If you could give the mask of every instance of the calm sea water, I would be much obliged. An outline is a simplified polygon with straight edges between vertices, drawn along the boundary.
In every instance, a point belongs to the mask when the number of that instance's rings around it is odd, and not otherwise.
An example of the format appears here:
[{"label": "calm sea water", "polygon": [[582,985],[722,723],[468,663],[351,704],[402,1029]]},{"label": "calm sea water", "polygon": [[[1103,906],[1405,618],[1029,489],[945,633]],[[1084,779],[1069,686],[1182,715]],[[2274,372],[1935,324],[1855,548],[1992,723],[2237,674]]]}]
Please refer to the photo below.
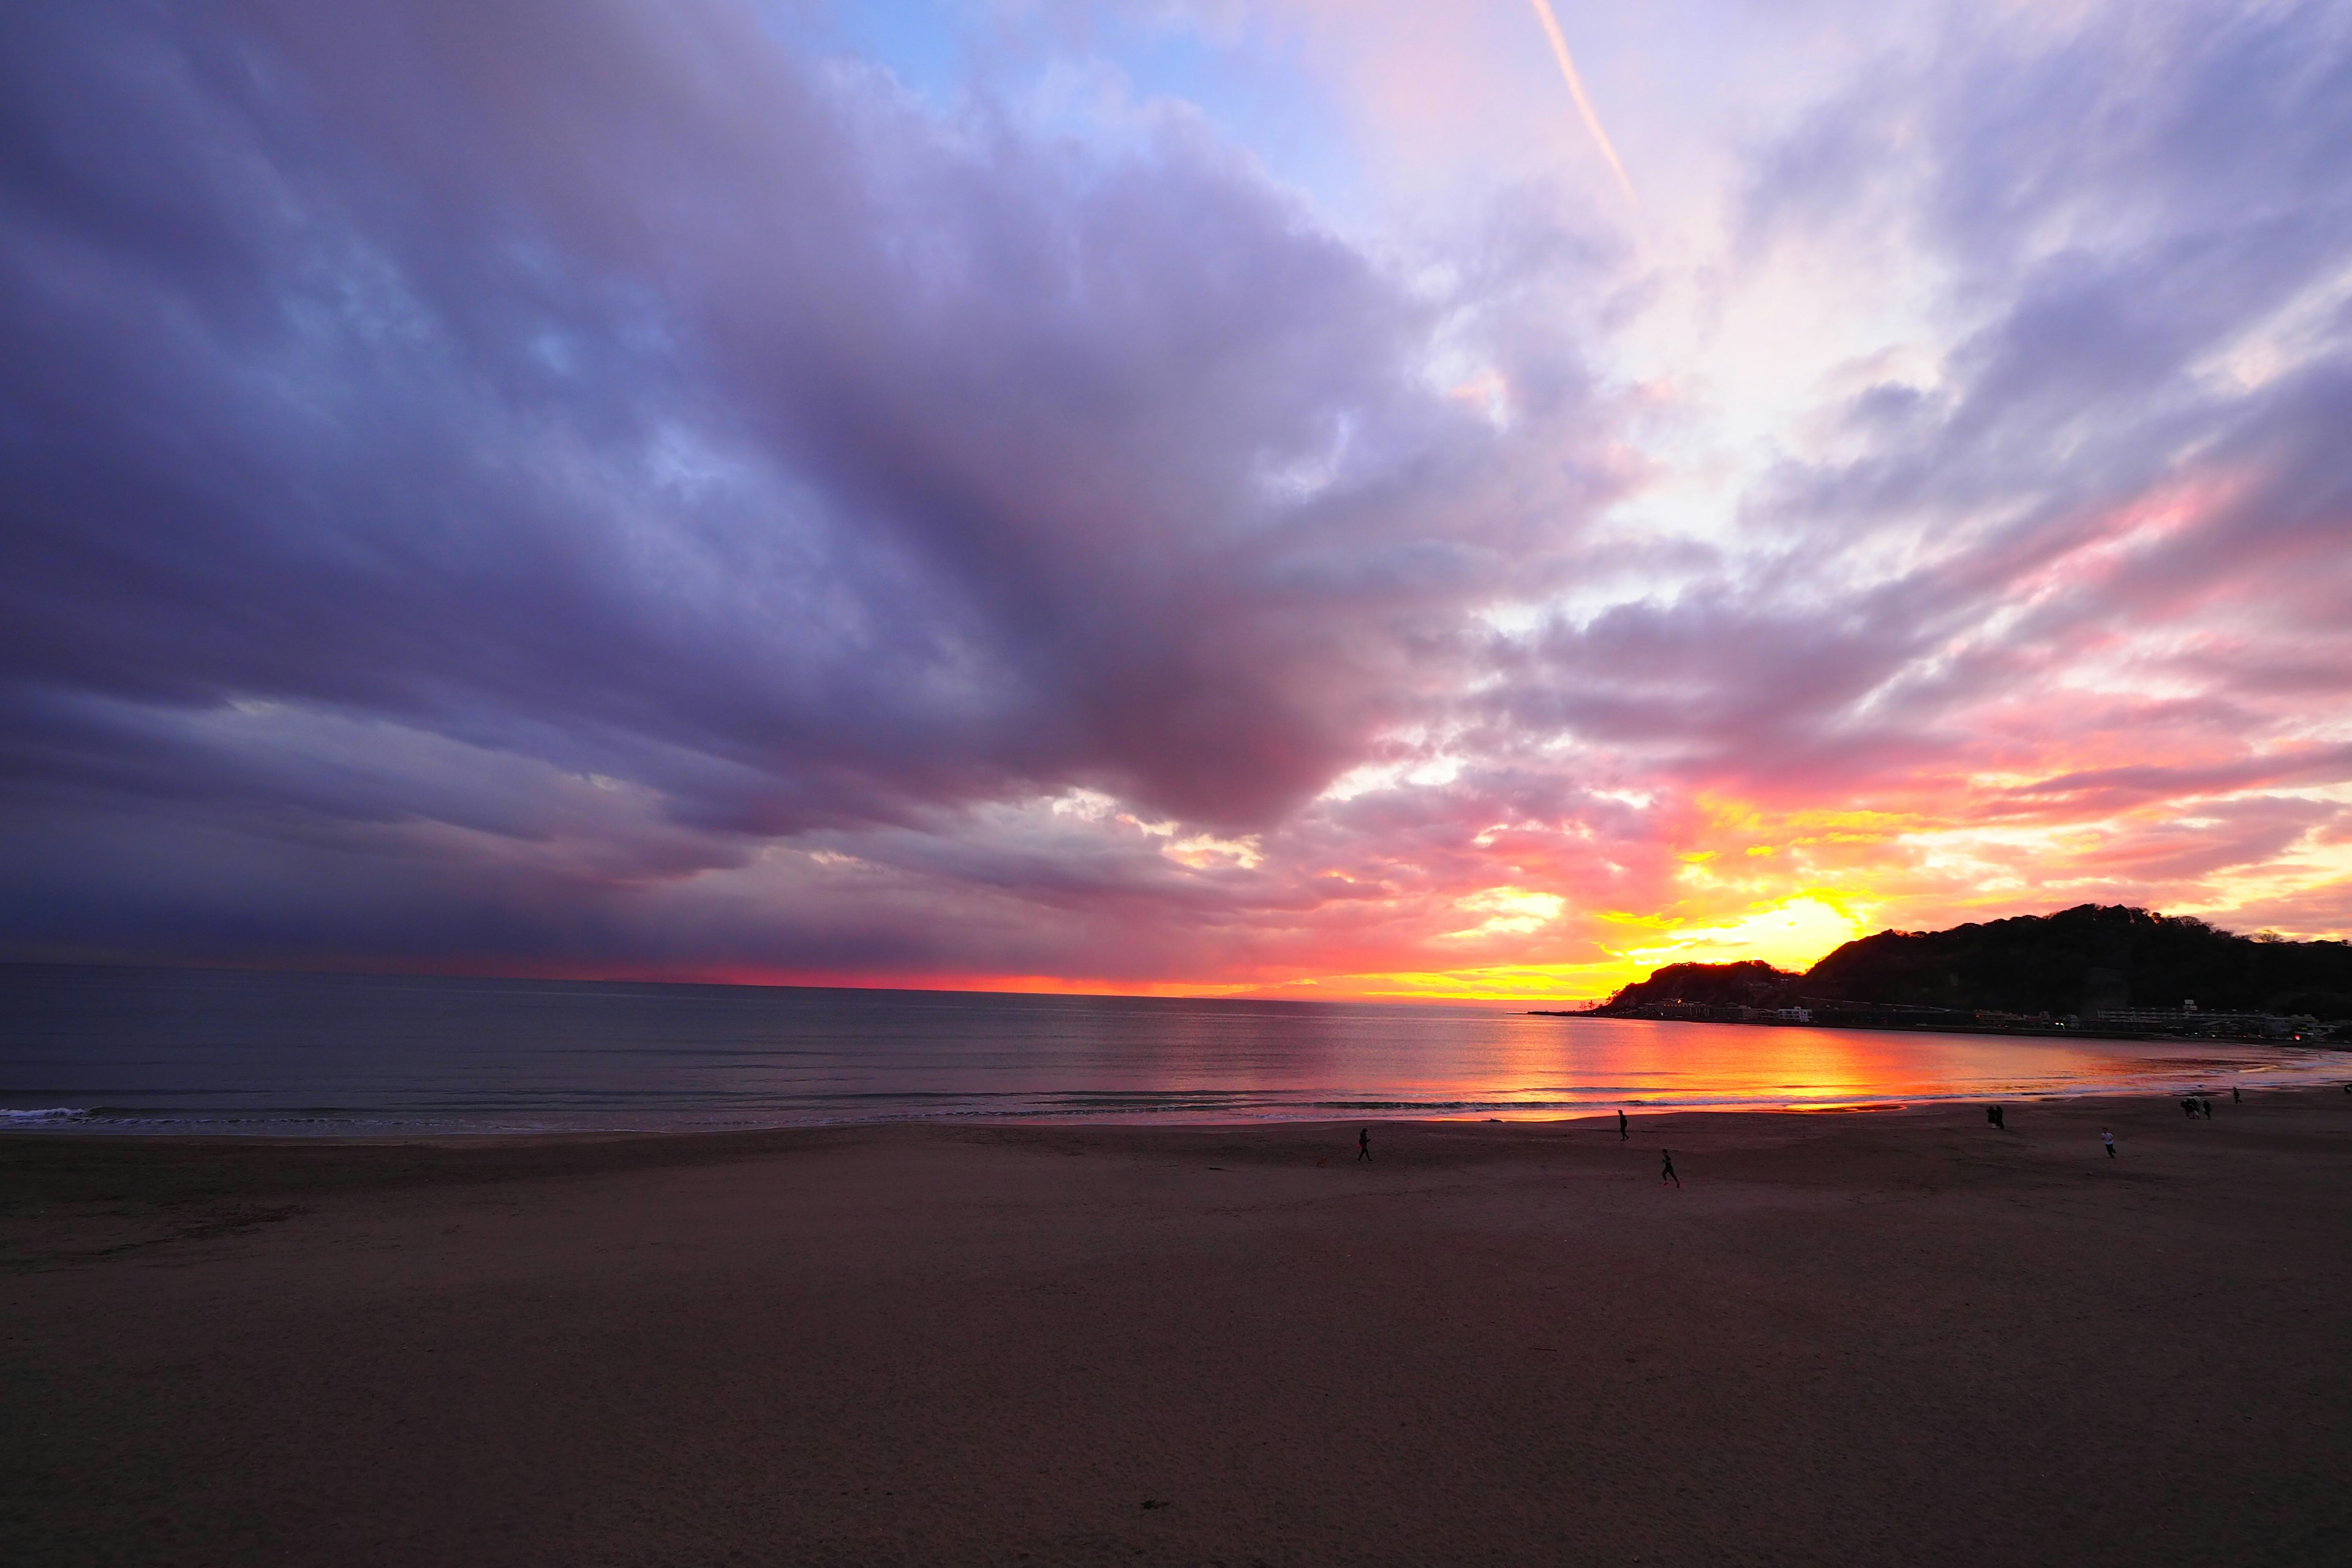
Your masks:
[{"label": "calm sea water", "polygon": [[1810,1107],[2320,1080],[2352,1071],[2346,1054],[2285,1047],[2143,1044],[1537,1017],[1490,1008],[425,978],[0,965],[0,1122],[17,1130],[340,1134],[752,1127],[942,1117],[1222,1121],[1410,1116],[1547,1118],[1615,1108]]}]

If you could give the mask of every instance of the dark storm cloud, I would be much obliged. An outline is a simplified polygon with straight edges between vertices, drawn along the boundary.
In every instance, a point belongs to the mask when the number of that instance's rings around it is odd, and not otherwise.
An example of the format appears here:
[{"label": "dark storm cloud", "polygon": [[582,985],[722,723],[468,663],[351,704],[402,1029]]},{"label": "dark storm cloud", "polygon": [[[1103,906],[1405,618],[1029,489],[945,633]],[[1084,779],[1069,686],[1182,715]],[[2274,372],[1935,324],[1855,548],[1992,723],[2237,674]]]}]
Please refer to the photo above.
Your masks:
[{"label": "dark storm cloud", "polygon": [[[0,594],[11,791],[146,812],[159,799],[271,821],[446,824],[527,842],[560,838],[562,812],[500,773],[610,777],[653,793],[643,876],[736,864],[750,836],[920,821],[971,802],[1085,783],[1205,824],[1263,825],[1318,787],[1374,732],[1441,689],[1464,654],[1459,620],[1614,484],[1602,462],[1580,471],[1574,361],[1513,322],[1511,354],[1557,390],[1527,421],[1553,438],[1542,465],[1427,379],[1441,323],[1475,302],[1411,291],[1176,110],[1137,149],[1105,154],[1029,131],[984,101],[941,121],[871,71],[794,60],[743,9],[502,4],[21,7],[0,22],[0,430],[9,475]],[[351,730],[372,721],[406,736],[389,757]]]}]

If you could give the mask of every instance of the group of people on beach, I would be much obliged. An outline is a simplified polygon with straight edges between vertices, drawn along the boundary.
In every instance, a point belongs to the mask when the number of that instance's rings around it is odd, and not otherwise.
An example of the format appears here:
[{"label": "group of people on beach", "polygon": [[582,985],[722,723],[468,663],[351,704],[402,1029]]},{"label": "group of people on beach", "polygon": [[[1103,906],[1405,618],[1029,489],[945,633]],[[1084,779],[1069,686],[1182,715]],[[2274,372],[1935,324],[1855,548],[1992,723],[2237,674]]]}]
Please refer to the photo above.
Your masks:
[{"label": "group of people on beach", "polygon": [[[2200,1089],[2184,1098],[2181,1102],[2186,1115],[2191,1118],[2211,1119],[2213,1112],[2213,1101]],[[2240,1089],[2233,1085],[2231,1089],[2232,1103],[2242,1103],[2242,1096]]]},{"label": "group of people on beach", "polygon": [[[2213,1113],[2212,1100],[2199,1091],[2184,1097],[2180,1102],[2188,1117],[2210,1119]],[[1674,1166],[1671,1151],[1662,1149],[1661,1184],[1670,1184],[1678,1190],[1683,1186]],[[1985,1107],[1989,1124],[2005,1131],[2005,1108],[1998,1104]],[[2103,1126],[2099,1136],[2107,1157],[2117,1158],[2116,1143],[2112,1131]],[[1369,1128],[1360,1131],[1358,1162],[1370,1162]],[[1616,1111],[1621,1142],[1631,1140],[1627,1114],[1621,1109]],[[2243,1101],[2240,1089],[2232,1085],[2230,1095],[2233,1102]],[[2347,1094],[2352,1094],[2352,1084],[2345,1085]]]},{"label": "group of people on beach", "polygon": [[[2192,1119],[2210,1119],[2213,1114],[2213,1100],[2200,1089],[2185,1096],[2179,1101],[2185,1115]],[[2005,1108],[1998,1104],[1986,1107],[1987,1120],[1990,1125],[2005,1130]],[[2109,1159],[2117,1157],[2116,1141],[2112,1130],[2103,1127],[2100,1134],[2104,1149]],[[2243,1103],[2241,1088],[2233,1085],[2231,1089],[2231,1098],[2233,1103]],[[2352,1085],[2347,1085],[2347,1093],[2352,1093]]]}]

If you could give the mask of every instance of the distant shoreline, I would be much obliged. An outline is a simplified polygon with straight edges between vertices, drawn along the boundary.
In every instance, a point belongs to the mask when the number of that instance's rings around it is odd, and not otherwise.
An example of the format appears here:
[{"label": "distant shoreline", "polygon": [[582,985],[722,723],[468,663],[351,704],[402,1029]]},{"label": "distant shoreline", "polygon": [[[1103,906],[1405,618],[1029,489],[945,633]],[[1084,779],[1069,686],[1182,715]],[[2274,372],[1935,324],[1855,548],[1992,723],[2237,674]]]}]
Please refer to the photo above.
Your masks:
[{"label": "distant shoreline", "polygon": [[2064,1039],[2100,1039],[2156,1043],[2191,1043],[2205,1040],[2214,1044],[2257,1045],[2325,1051],[2352,1051],[2352,1042],[2246,1034],[2213,1035],[2113,1029],[2094,1026],[2024,1025],[1871,1022],[1858,1023],[1818,1016],[1808,1020],[1653,1017],[1603,1012],[1597,1009],[1562,1010],[1529,1009],[1523,1016],[1582,1020],[1678,1024],[1771,1028],[1797,1028],[1965,1036],[2000,1036]]}]

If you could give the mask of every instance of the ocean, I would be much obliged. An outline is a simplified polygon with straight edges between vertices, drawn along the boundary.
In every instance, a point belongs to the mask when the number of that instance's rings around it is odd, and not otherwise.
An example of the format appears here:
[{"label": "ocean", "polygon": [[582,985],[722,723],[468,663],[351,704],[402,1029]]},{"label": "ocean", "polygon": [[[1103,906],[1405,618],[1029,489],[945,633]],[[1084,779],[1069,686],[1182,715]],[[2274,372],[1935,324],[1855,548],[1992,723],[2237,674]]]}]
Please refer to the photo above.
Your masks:
[{"label": "ocean", "polygon": [[1624,1109],[1811,1108],[2326,1081],[2352,1071],[2346,1053],[2283,1045],[2120,1042],[1544,1017],[1485,1006],[1022,995],[973,993],[414,977],[0,964],[0,1124],[13,1131],[347,1135],[745,1128],[949,1118],[1226,1121],[1416,1117],[1543,1119]]}]

